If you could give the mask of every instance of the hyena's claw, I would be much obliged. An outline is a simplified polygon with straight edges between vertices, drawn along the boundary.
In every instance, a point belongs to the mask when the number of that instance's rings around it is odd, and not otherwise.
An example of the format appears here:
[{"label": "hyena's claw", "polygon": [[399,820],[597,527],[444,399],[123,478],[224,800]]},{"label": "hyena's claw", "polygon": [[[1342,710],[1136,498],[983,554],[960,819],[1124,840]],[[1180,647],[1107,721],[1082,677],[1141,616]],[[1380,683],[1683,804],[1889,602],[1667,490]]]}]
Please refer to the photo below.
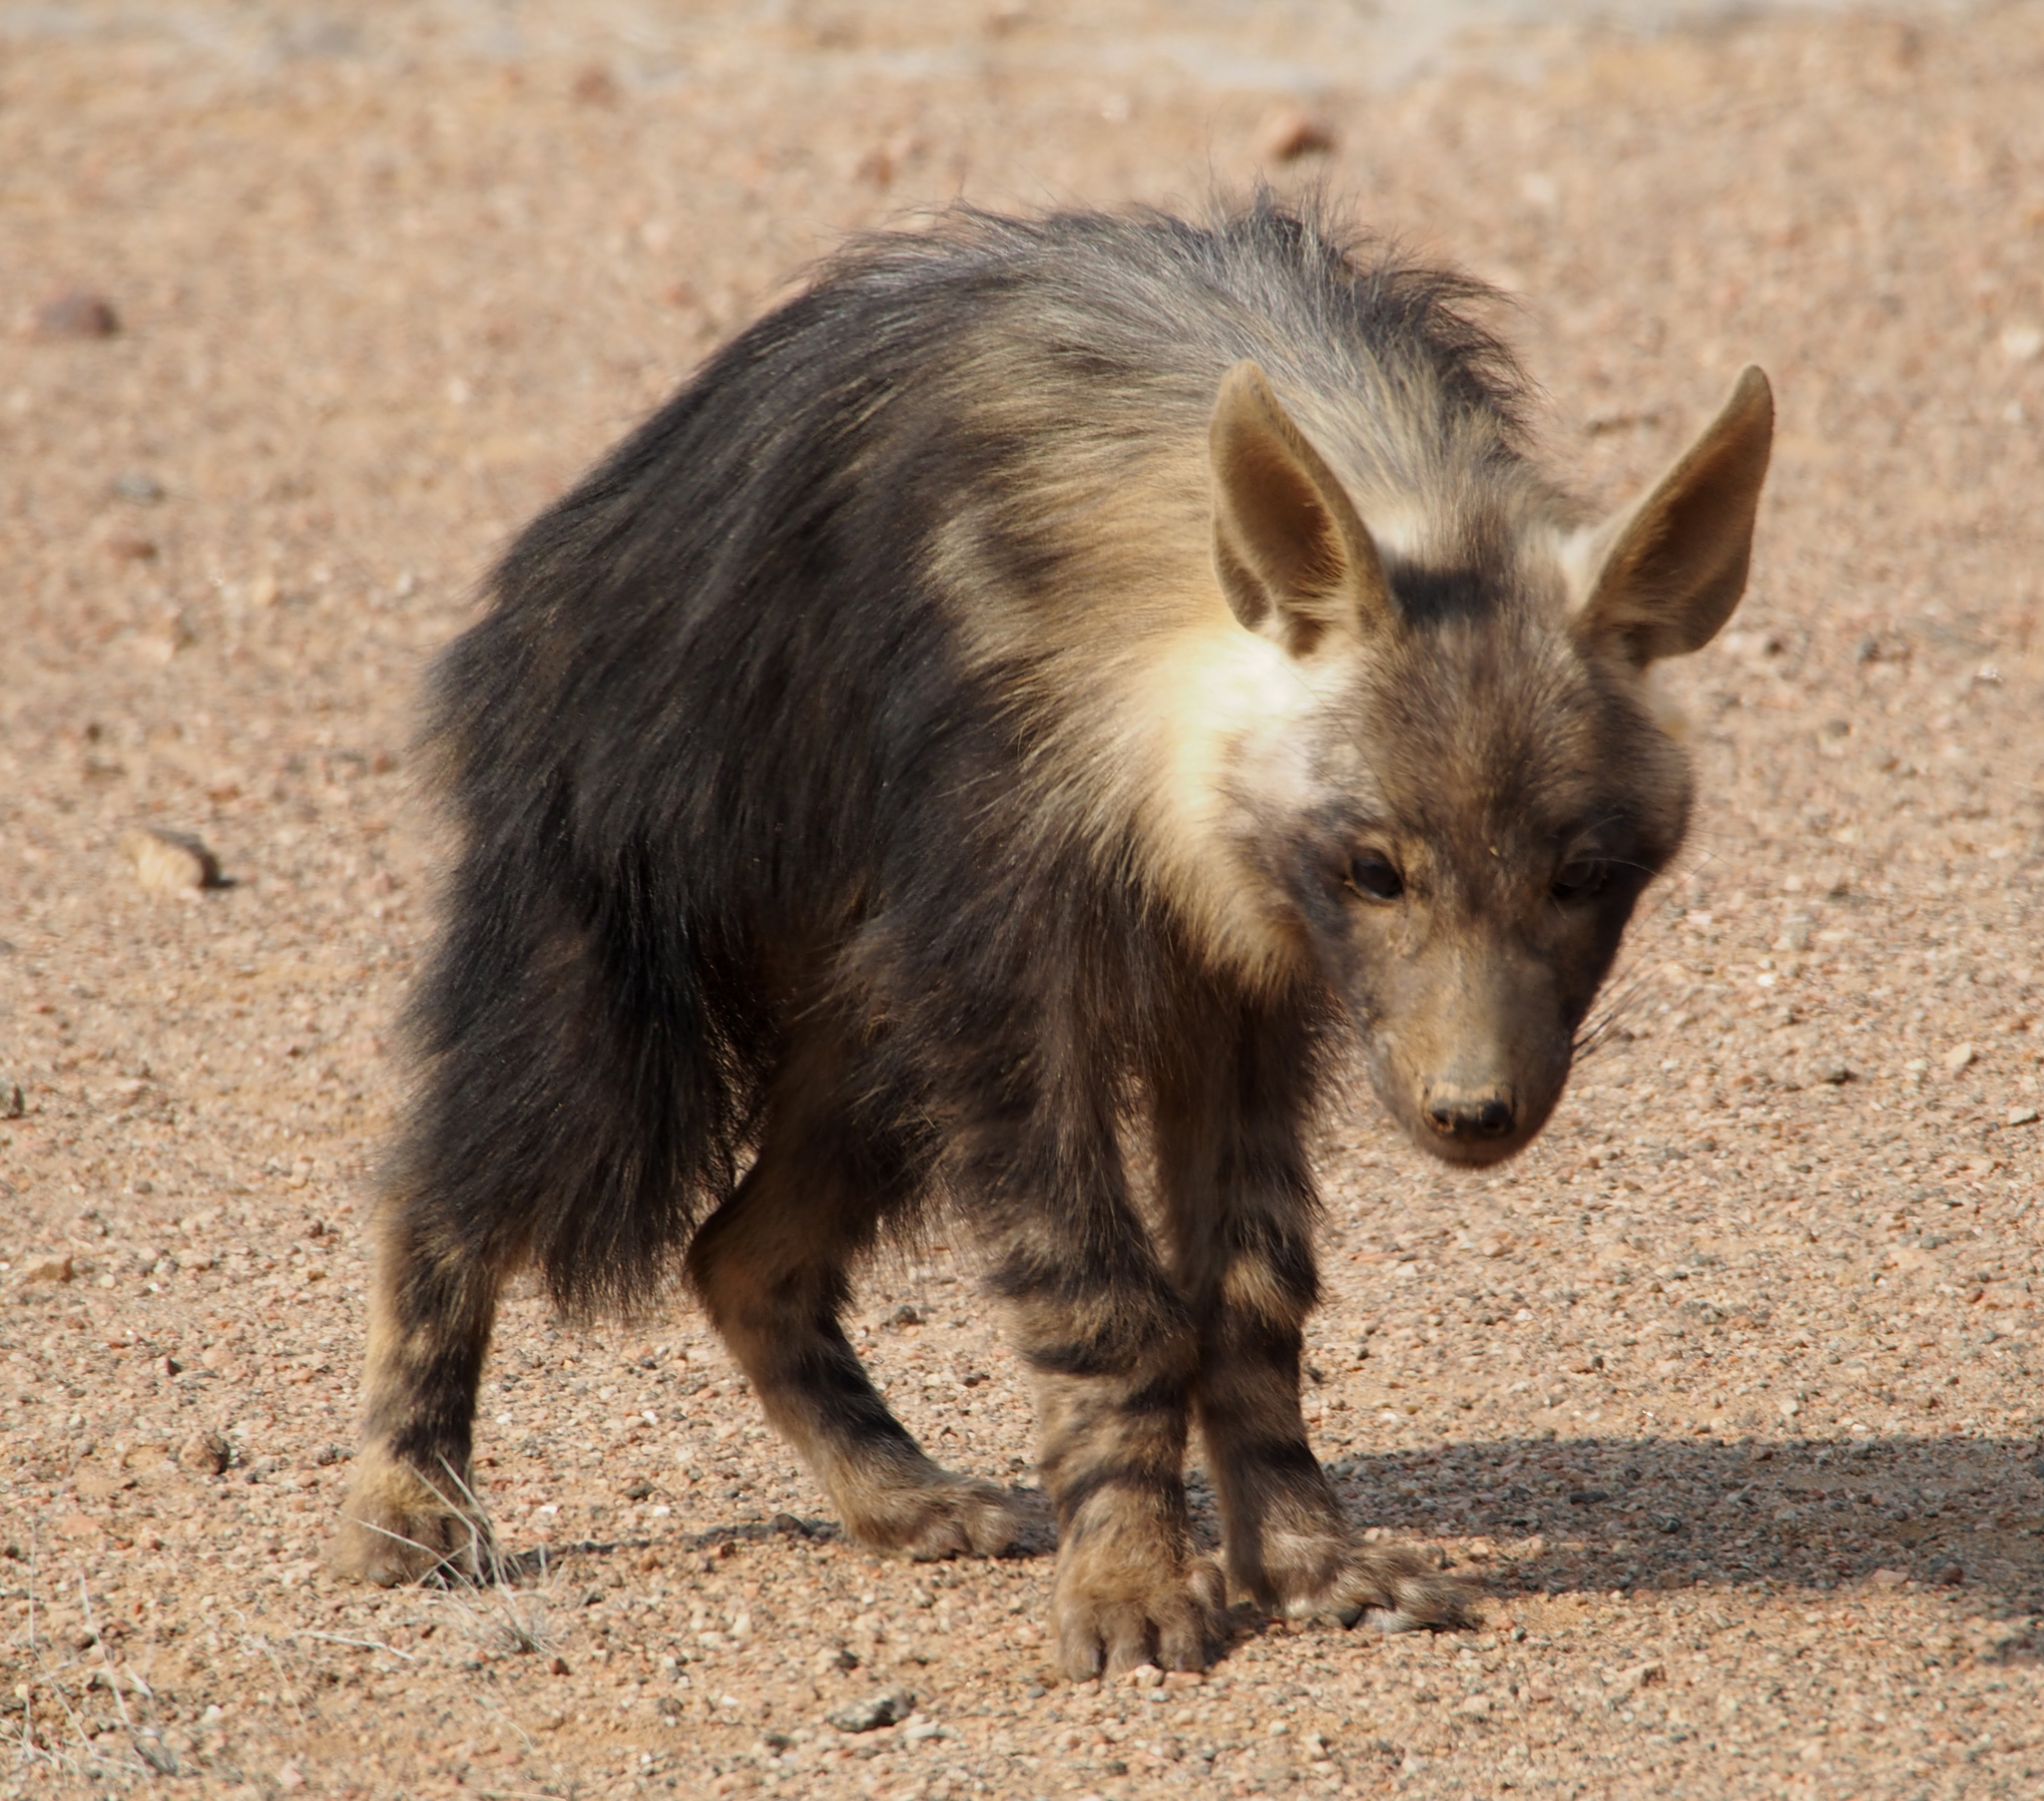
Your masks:
[{"label": "hyena's claw", "polygon": [[916,1562],[935,1562],[957,1557],[992,1557],[1010,1548],[1029,1524],[1027,1513],[1010,1493],[994,1484],[946,1475],[941,1482],[890,1490],[854,1517],[847,1509],[846,1536],[870,1549],[895,1553]]},{"label": "hyena's claw", "polygon": [[1111,1598],[1084,1590],[1081,1572],[1062,1573],[1055,1610],[1060,1667],[1068,1680],[1085,1681],[1103,1675],[1110,1679],[1147,1663],[1168,1670],[1198,1671],[1205,1667],[1217,1620],[1225,1604],[1225,1581],[1212,1559],[1198,1558],[1137,1593],[1127,1592],[1129,1573],[1120,1573],[1122,1593]]},{"label": "hyena's claw", "polygon": [[1432,1569],[1416,1551],[1406,1547],[1372,1548],[1353,1551],[1343,1562],[1324,1598],[1303,1597],[1286,1609],[1295,1615],[1331,1614],[1345,1629],[1363,1621],[1370,1630],[1385,1636],[1418,1629],[1455,1629],[1475,1624],[1477,1591],[1468,1581]]}]

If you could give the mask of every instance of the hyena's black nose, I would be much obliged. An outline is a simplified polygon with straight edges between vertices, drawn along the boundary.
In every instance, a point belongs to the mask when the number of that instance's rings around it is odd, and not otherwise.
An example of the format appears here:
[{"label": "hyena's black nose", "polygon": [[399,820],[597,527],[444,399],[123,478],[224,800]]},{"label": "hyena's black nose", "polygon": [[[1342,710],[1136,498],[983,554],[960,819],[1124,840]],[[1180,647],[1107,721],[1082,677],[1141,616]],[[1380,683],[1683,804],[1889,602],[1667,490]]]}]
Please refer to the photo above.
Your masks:
[{"label": "hyena's black nose", "polygon": [[1443,1137],[1466,1140],[1496,1138],[1509,1134],[1516,1123],[1516,1109],[1511,1089],[1474,1090],[1448,1085],[1430,1087],[1424,1108],[1430,1126]]}]

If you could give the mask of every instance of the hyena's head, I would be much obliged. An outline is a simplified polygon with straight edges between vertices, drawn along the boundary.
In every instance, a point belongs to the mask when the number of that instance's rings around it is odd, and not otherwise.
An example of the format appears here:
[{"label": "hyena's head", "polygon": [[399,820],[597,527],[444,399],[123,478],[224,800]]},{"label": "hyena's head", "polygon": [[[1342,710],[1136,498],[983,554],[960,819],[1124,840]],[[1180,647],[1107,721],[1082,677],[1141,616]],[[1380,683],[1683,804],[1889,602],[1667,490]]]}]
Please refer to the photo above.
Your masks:
[{"label": "hyena's head", "polygon": [[1251,363],[1224,381],[1213,422],[1217,575],[1238,621],[1278,649],[1301,697],[1284,724],[1237,763],[1237,816],[1253,822],[1249,850],[1358,1026],[1377,1094],[1414,1141],[1452,1162],[1490,1164],[1528,1143],[1562,1094],[1577,1036],[1644,886],[1672,859],[1692,800],[1688,759],[1656,713],[1646,675],[1655,661],[1700,650],[1724,626],[1742,596],[1772,431],[1772,395],[1760,370],[1747,369],[1722,413],[1638,504],[1602,526],[1576,528],[1541,504],[1488,504],[1480,491],[1447,497],[1455,529],[1396,540],[1393,520],[1374,539],[1347,492]]}]

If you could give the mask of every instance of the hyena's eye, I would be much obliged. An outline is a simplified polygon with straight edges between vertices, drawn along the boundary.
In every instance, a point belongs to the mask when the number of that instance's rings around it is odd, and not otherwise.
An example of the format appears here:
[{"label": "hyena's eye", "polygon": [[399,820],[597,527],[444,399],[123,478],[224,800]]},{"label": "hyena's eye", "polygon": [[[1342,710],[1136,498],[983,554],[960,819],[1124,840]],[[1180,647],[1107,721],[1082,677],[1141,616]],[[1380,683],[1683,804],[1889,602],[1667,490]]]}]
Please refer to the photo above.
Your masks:
[{"label": "hyena's eye", "polygon": [[1590,899],[1603,890],[1609,879],[1609,863],[1601,858],[1579,857],[1569,861],[1557,872],[1551,884],[1550,895],[1555,902],[1566,905]]},{"label": "hyena's eye", "polygon": [[1396,900],[1404,891],[1404,882],[1397,868],[1380,852],[1367,850],[1358,853],[1351,859],[1347,873],[1347,885],[1359,894],[1380,901]]}]

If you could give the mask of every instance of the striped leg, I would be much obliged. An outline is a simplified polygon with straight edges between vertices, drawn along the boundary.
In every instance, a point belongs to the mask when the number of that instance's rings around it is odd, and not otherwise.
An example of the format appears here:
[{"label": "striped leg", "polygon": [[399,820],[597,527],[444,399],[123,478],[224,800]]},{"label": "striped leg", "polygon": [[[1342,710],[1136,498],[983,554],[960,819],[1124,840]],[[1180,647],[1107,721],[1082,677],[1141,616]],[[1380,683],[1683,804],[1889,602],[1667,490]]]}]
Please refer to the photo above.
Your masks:
[{"label": "striped leg", "polygon": [[862,1545],[923,1560],[998,1553],[1014,1541],[1023,1518],[1005,1489],[949,1473],[929,1459],[879,1396],[838,1323],[847,1295],[846,1268],[875,1238],[885,1206],[913,1194],[918,1174],[903,1155],[883,1147],[828,1111],[835,1093],[833,1051],[818,1046],[796,1061],[778,1082],[761,1153],[735,1193],[701,1228],[690,1248],[687,1266],[713,1322],[755,1387],[768,1420],[802,1457],[841,1515],[847,1535]]},{"label": "striped leg", "polygon": [[1200,1331],[1194,1404],[1220,1502],[1229,1578],[1262,1606],[1296,1617],[1330,1613],[1351,1624],[1366,1608],[1379,1610],[1385,1628],[1466,1623],[1470,1597],[1464,1585],[1435,1572],[1410,1548],[1364,1545],[1349,1526],[1330,1482],[1310,1450],[1299,1402],[1301,1324],[1319,1297],[1310,1234],[1318,1203],[1301,1143],[1304,1099],[1298,1073],[1310,1067],[1311,1049],[1254,1020],[1244,1024],[1236,1057],[1185,1072],[1159,1105],[1160,1176],[1176,1272]]},{"label": "striped leg", "polygon": [[505,1269],[486,1257],[451,1250],[436,1242],[415,1203],[399,1199],[385,1215],[370,1315],[364,1438],[356,1457],[333,1562],[341,1572],[387,1586],[447,1570],[477,1576],[489,1559],[487,1529],[472,1504],[470,1459],[475,1398]]},{"label": "striped leg", "polygon": [[1059,1550],[1053,1611],[1061,1667],[1075,1681],[1151,1662],[1173,1669],[1202,1668],[1223,1595],[1218,1568],[1194,1551],[1182,1480],[1196,1338],[1126,1194],[1112,1137],[1102,1136],[1089,1181],[1068,1166],[1002,1182],[995,1191],[1046,1196],[1041,1205],[1000,1209],[992,1287],[1010,1302],[1016,1347],[1034,1374],[1041,1439],[1040,1471],[1058,1514]]}]

